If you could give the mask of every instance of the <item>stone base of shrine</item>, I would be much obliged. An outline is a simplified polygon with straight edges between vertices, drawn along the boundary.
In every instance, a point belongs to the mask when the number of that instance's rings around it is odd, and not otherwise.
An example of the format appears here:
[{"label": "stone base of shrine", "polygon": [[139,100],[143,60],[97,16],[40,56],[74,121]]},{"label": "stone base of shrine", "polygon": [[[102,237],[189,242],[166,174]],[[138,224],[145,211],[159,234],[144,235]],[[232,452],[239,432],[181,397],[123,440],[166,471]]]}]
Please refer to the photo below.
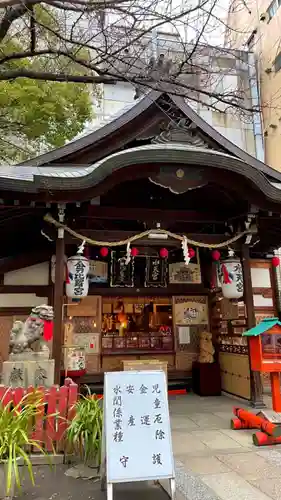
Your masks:
[{"label": "stone base of shrine", "polygon": [[15,361],[6,361],[3,363],[2,382],[3,385],[9,387],[19,387],[26,388],[30,386],[37,387],[41,386],[50,387],[54,384],[54,360],[49,360],[44,359],[40,360],[34,361],[29,360]]}]

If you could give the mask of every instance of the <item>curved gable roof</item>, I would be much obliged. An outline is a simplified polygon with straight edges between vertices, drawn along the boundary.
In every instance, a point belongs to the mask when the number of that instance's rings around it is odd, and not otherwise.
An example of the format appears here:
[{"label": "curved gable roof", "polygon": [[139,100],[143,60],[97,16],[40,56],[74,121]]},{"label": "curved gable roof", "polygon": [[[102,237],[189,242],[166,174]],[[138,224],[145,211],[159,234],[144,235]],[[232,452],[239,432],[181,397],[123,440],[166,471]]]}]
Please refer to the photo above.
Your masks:
[{"label": "curved gable roof", "polygon": [[132,121],[148,108],[158,99],[162,92],[152,91],[141,97],[133,103],[126,106],[120,111],[115,114],[111,115],[109,119],[98,125],[96,129],[88,134],[70,142],[68,144],[32,159],[22,163],[20,165],[31,166],[42,166],[62,160],[71,154],[78,152],[104,139],[124,126]]},{"label": "curved gable roof", "polygon": [[[26,166],[39,166],[43,167],[60,162],[59,169],[63,168],[67,168],[68,161],[67,157],[76,153],[83,152],[83,150],[104,140],[109,140],[110,136],[132,122],[151,106],[154,105],[159,98],[165,95],[177,106],[186,117],[192,121],[199,131],[221,150],[242,160],[247,164],[262,172],[276,182],[281,181],[281,173],[258,160],[237,146],[221,134],[210,125],[201,117],[188,105],[183,97],[151,90],[133,103],[125,107],[107,121],[92,132],[61,147],[20,164]],[[69,164],[69,168],[72,168]]]},{"label": "curved gable roof", "polygon": [[[264,173],[253,166],[247,164],[242,160],[231,155],[205,148],[189,146],[185,144],[168,142],[164,144],[152,144],[126,149],[108,156],[90,166],[82,168],[28,167],[0,167],[1,186],[3,190],[22,192],[37,193],[47,188],[49,192],[56,193],[58,198],[65,197],[66,192],[80,192],[81,199],[88,195],[89,189],[95,188],[99,196],[103,182],[123,168],[124,180],[127,176],[131,177],[131,165],[140,175],[147,165],[152,164],[165,169],[167,165],[181,165],[187,172],[189,168],[200,167],[227,171],[237,175],[248,182],[257,190],[261,192],[268,201],[279,204],[277,211],[281,210],[281,184],[272,183]],[[237,177],[236,190],[240,189],[241,185]],[[249,200],[251,197],[248,191]]]}]

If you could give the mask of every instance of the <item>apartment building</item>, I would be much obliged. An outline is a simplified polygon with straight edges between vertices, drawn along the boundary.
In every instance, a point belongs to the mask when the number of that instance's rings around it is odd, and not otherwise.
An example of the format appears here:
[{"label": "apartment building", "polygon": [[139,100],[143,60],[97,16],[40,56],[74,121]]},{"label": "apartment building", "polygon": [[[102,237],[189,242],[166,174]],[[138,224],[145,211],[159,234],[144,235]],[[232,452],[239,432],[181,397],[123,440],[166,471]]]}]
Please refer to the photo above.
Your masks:
[{"label": "apartment building", "polygon": [[245,50],[251,51],[255,56],[255,63],[258,76],[260,96],[262,112],[262,119],[265,153],[265,162],[277,170],[281,170],[281,49],[281,0],[250,0],[246,2],[239,0],[234,0],[231,4],[229,11],[225,41],[225,46],[232,49]]},{"label": "apartment building", "polygon": [[[218,93],[223,96],[238,93],[242,96],[241,106],[249,109],[253,105],[258,105],[257,79],[255,71],[254,56],[244,51],[229,51],[204,45],[197,47],[192,60],[193,67],[198,68],[193,72],[188,71],[181,76],[190,86],[193,90],[186,92],[186,99],[196,112],[225,137],[258,159],[264,162],[263,140],[259,113],[246,113],[238,109],[233,109],[211,96],[212,92]],[[140,46],[128,48],[121,58],[119,54],[119,69],[121,75],[128,74],[128,82],[123,81],[113,85],[107,84],[102,86],[100,100],[94,100],[96,117],[93,123],[89,124],[83,135],[88,133],[112,119],[112,115],[121,113],[127,107],[132,105],[136,97],[136,87],[130,83],[130,71],[139,70],[150,65],[152,59],[157,60],[162,55],[166,61],[182,61],[188,52],[192,52],[193,44],[183,44],[182,38],[177,34],[166,32],[157,32],[153,30],[140,39]],[[112,61],[112,63],[116,72],[116,61]],[[118,35],[115,42],[118,43]]]}]

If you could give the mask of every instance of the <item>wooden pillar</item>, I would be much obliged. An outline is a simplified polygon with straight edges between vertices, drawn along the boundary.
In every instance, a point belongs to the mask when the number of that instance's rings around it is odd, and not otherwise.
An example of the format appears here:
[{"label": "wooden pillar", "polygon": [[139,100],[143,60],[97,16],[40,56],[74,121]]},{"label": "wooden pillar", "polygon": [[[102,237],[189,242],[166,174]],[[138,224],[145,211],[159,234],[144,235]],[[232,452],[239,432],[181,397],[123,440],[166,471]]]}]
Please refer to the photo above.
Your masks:
[{"label": "wooden pillar", "polygon": [[55,384],[60,384],[61,361],[62,357],[63,333],[63,314],[64,292],[64,275],[65,277],[64,260],[65,247],[64,238],[64,229],[58,229],[58,236],[56,242],[56,259],[55,274],[54,297],[54,324],[53,347],[53,357],[55,361]]},{"label": "wooden pillar", "polygon": [[[251,274],[250,261],[249,246],[243,243],[242,248],[242,263],[244,283],[244,299],[246,311],[247,330],[253,327],[256,325],[253,294]],[[264,408],[265,406],[263,399],[263,389],[260,372],[252,371],[250,364],[250,371],[251,395],[251,405],[256,408]],[[250,357],[248,362],[250,363]]]}]

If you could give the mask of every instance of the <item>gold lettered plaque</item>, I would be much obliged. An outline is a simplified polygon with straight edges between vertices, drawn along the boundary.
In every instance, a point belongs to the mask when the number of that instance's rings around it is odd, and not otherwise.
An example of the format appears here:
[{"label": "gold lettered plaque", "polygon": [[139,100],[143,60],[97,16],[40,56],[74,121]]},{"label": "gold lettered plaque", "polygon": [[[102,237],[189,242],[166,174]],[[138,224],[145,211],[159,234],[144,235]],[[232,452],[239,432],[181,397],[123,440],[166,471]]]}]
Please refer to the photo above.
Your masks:
[{"label": "gold lettered plaque", "polygon": [[184,262],[178,262],[169,264],[169,280],[170,284],[200,284],[202,280],[201,279],[200,265],[191,263],[187,267]]},{"label": "gold lettered plaque", "polygon": [[191,259],[188,265],[183,262],[175,262],[169,264],[169,284],[182,284],[186,283],[199,284],[202,282],[201,274],[199,252],[196,248],[195,255]]},{"label": "gold lettered plaque", "polygon": [[174,321],[175,325],[208,325],[208,304],[207,297],[203,296],[173,296]]}]

